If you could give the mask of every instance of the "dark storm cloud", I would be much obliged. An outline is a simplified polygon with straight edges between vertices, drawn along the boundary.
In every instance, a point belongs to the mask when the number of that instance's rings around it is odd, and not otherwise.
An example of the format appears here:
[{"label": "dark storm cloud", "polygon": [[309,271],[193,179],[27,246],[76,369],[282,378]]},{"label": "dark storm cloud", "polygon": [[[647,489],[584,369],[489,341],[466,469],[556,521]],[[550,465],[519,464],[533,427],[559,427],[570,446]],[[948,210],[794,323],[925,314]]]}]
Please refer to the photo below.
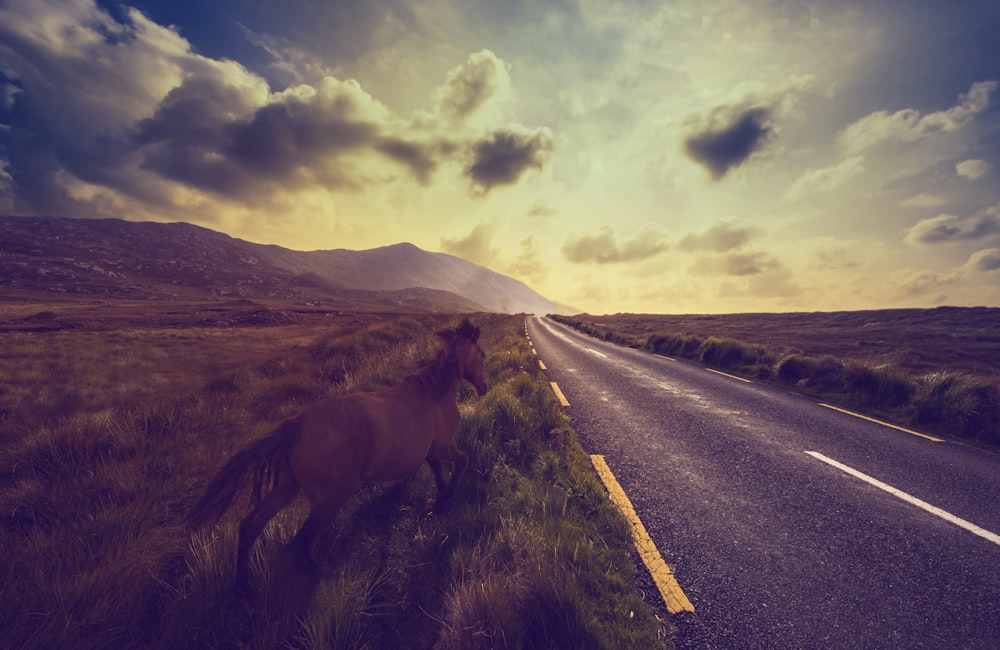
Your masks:
[{"label": "dark storm cloud", "polygon": [[945,214],[920,221],[907,233],[905,240],[909,243],[934,244],[953,241],[970,240],[978,240],[1000,234],[1000,206],[992,206],[971,217],[962,218],[954,215]]},{"label": "dark storm cloud", "polygon": [[[295,98],[263,106],[257,110],[250,121],[233,125],[230,130],[231,141],[226,154],[237,163],[273,179],[287,179],[296,170],[302,167],[321,167],[324,163],[324,159],[371,145],[375,142],[379,130],[376,124],[351,116],[346,108],[329,110],[325,102],[307,102]],[[338,97],[335,104],[349,104],[351,99]]]},{"label": "dark storm cloud", "polygon": [[431,176],[438,164],[435,155],[450,153],[453,149],[452,144],[442,142],[435,145],[422,144],[410,142],[394,137],[383,137],[375,145],[378,151],[407,167],[418,182],[425,185],[429,183]]},{"label": "dark storm cloud", "polygon": [[643,260],[667,250],[668,246],[664,240],[662,233],[656,230],[643,230],[630,239],[619,243],[611,227],[604,227],[598,235],[570,236],[562,247],[562,251],[567,260],[574,263],[587,263],[608,264]]},{"label": "dark storm cloud", "polygon": [[774,129],[769,123],[771,117],[772,109],[764,107],[744,107],[734,109],[718,110],[713,113],[708,124],[686,138],[684,142],[685,151],[692,159],[705,167],[715,179],[721,179],[732,169],[743,164],[766,145],[774,136]]},{"label": "dark storm cloud", "polygon": [[548,129],[529,130],[524,128],[507,127],[496,131],[472,145],[472,160],[465,169],[465,173],[477,188],[486,193],[495,186],[515,184],[524,172],[531,168],[541,169],[553,148],[553,141]]},{"label": "dark storm cloud", "polygon": [[370,99],[354,84],[327,79],[316,88],[300,87],[301,92],[279,95],[263,106],[252,106],[239,91],[210,79],[194,79],[168,93],[153,117],[142,123],[135,138],[145,154],[145,167],[173,180],[224,195],[237,195],[258,190],[265,191],[274,183],[290,188],[318,181],[328,186],[354,186],[360,182],[342,159],[354,152],[374,151],[405,166],[419,182],[427,183],[436,166],[434,147],[386,134],[381,118],[369,106]]},{"label": "dark storm cloud", "polygon": [[[207,192],[224,200],[257,202],[277,193],[309,187],[355,191],[399,178],[392,170],[397,165],[420,184],[428,184],[447,158],[461,157],[464,174],[480,192],[517,181],[526,169],[542,167],[552,146],[549,131],[512,125],[486,136],[446,134],[438,120],[408,121],[369,95],[356,81],[323,76],[278,92],[263,78],[232,59],[202,55],[185,38],[186,30],[163,27],[135,9],[119,8],[110,13],[85,1],[61,6],[29,2],[16,12],[0,4],[0,68],[0,200],[16,212],[111,216],[131,197],[151,206],[173,207],[192,198],[182,188]],[[484,49],[453,70],[435,99],[448,118],[460,122],[497,97],[504,97],[510,83],[506,62]],[[320,10],[348,30],[359,11],[364,23],[386,19],[387,14],[362,3]],[[381,3],[396,16],[406,14],[405,3]]]},{"label": "dark storm cloud", "polygon": [[225,152],[232,146],[232,130],[240,116],[253,115],[254,107],[250,100],[236,88],[219,83],[217,79],[205,77],[192,77],[166,95],[152,117],[139,123],[134,136],[134,144],[142,150],[142,167],[178,182],[225,194],[239,192],[246,181],[246,174],[231,164]]},{"label": "dark storm cloud", "polygon": [[[129,12],[126,22],[118,23],[89,3],[0,3],[0,59],[3,106],[0,129],[1,166],[7,168],[10,182],[3,198],[15,212],[26,214],[76,214],[80,216],[108,216],[112,208],[108,193],[93,192],[93,187],[81,188],[82,184],[111,189],[120,194],[153,201],[161,197],[156,190],[121,170],[131,151],[128,138],[121,132],[120,124],[128,122],[148,97],[148,82],[170,65],[168,57],[152,54],[157,45],[168,50],[175,45],[163,31],[156,33],[140,14]],[[140,34],[151,37],[156,46],[138,40]],[[80,192],[92,198],[81,203]]]},{"label": "dark storm cloud", "polygon": [[150,188],[121,172],[122,164],[130,152],[128,139],[112,133],[97,133],[79,128],[83,125],[53,119],[48,110],[37,110],[36,98],[26,94],[18,96],[12,110],[11,125],[0,130],[0,165],[7,168],[10,179],[9,192],[13,208],[21,214],[60,214],[73,213],[79,216],[111,216],[104,210],[109,206],[91,205],[83,207],[67,188],[63,177],[67,171],[82,182],[112,189],[123,194],[151,201],[158,198]]}]

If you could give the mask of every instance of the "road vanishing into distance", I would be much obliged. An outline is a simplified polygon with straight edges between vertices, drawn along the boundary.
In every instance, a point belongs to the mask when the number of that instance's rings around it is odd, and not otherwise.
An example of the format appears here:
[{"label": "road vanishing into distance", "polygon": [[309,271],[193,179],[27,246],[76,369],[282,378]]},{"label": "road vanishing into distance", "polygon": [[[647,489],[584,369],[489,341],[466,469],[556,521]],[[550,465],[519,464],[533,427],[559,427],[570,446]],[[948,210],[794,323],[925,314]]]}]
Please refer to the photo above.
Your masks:
[{"label": "road vanishing into distance", "polygon": [[550,381],[555,382],[570,405],[566,408],[586,453],[603,456],[695,611],[670,616],[679,631],[673,641],[678,648],[760,649],[823,648],[1000,648],[1000,454],[949,441],[937,442],[822,406],[816,401],[770,385],[741,381],[692,364],[604,343],[545,318],[530,317],[526,328]]}]

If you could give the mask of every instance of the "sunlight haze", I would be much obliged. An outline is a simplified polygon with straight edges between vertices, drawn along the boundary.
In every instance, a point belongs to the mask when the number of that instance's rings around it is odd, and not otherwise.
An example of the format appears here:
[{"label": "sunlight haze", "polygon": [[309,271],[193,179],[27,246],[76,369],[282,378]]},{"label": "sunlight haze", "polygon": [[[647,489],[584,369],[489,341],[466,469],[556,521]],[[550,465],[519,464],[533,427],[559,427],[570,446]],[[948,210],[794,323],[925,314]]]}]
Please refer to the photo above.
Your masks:
[{"label": "sunlight haze", "polygon": [[878,1],[543,2],[355,0],[331,2],[7,0],[0,7],[0,214],[186,221],[244,239],[301,250],[372,248],[402,242],[455,255],[515,277],[553,301],[593,313],[634,312],[684,313],[838,310],[949,305],[1000,305],[1000,4],[994,2]]}]

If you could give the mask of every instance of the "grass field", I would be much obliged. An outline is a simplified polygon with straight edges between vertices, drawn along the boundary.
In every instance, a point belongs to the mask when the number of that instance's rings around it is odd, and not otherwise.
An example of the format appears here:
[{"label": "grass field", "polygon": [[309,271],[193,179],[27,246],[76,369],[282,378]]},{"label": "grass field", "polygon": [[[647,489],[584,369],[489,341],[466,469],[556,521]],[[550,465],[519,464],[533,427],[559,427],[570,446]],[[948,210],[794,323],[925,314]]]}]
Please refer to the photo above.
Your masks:
[{"label": "grass field", "polygon": [[432,331],[456,320],[445,316],[299,312],[235,303],[227,306],[13,305],[0,310],[0,550],[0,633],[4,647],[453,648],[662,648],[668,624],[657,620],[636,587],[628,526],[612,506],[531,355],[520,318],[480,315],[490,391],[480,398],[469,385],[460,392],[460,444],[471,461],[447,514],[428,511],[435,484],[426,468],[407,481],[365,488],[352,499],[323,541],[317,581],[302,585],[291,578],[279,549],[292,536],[307,510],[304,500],[274,518],[251,558],[261,594],[248,604],[231,597],[240,501],[213,531],[190,536],[181,520],[227,456],[312,401],[332,393],[385,388],[399,381],[437,347]]},{"label": "grass field", "polygon": [[691,360],[747,377],[779,383],[803,393],[925,431],[1000,447],[1000,308],[939,308],[820,313],[701,315],[665,315],[623,314],[600,316],[583,315],[555,318],[599,338],[665,355]]}]

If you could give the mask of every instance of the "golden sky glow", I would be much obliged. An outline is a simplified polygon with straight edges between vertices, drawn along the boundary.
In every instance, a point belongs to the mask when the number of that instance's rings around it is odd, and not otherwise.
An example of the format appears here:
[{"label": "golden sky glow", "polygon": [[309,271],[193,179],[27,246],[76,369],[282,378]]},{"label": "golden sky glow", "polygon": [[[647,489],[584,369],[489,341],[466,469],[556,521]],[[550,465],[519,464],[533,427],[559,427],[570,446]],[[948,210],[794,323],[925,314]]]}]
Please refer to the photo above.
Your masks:
[{"label": "golden sky glow", "polygon": [[448,252],[519,278],[552,300],[592,312],[722,312],[862,309],[902,306],[1000,305],[1000,112],[996,108],[999,52],[995,36],[1000,8],[984,3],[792,1],[729,1],[678,3],[396,1],[213,3],[7,0],[0,16],[0,213],[188,221],[246,239],[298,249],[370,248],[408,240],[426,250]]}]

